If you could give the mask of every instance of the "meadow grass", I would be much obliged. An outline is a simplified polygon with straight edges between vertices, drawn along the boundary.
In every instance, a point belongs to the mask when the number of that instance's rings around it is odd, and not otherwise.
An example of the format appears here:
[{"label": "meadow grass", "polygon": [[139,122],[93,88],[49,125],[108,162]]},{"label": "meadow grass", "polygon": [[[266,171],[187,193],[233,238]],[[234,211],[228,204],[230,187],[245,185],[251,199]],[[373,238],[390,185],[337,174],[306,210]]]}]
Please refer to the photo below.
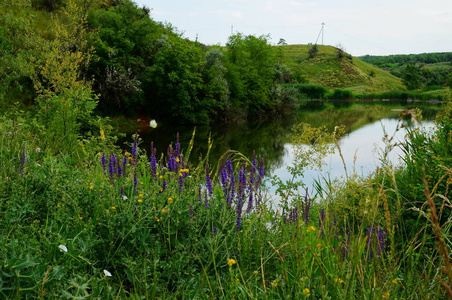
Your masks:
[{"label": "meadow grass", "polygon": [[71,152],[58,151],[57,144],[46,143],[30,121],[2,117],[0,124],[0,181],[3,188],[0,193],[0,295],[6,299],[266,299],[441,299],[451,294],[449,186],[452,182],[450,134],[450,108],[437,121],[438,130],[433,134],[415,130],[409,133],[404,147],[406,167],[398,169],[386,164],[366,179],[350,172],[347,179],[330,182],[328,187],[320,187],[323,197],[315,199],[306,192],[297,192],[292,184],[280,186],[281,196],[279,207],[272,205],[264,186],[265,158],[247,157],[230,150],[214,166],[206,163],[209,154],[197,165],[190,164],[190,153],[194,145],[171,145],[163,152],[142,144],[138,135],[132,136],[127,151],[113,147],[109,135],[102,131],[99,136],[81,138]]}]

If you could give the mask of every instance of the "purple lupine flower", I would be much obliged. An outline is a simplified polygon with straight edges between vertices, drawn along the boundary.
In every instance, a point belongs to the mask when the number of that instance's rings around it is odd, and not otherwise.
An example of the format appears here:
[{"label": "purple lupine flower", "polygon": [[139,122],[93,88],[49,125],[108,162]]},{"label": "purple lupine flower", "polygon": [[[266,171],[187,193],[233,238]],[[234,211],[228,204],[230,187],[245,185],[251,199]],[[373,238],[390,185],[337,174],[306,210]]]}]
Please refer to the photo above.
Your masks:
[{"label": "purple lupine flower", "polygon": [[213,189],[212,182],[210,177],[209,166],[207,162],[206,164],[206,185],[209,195],[212,195],[213,193]]},{"label": "purple lupine flower", "polygon": [[292,220],[290,220],[294,223],[296,223],[298,220],[298,208],[296,207],[292,209]]},{"label": "purple lupine flower", "polygon": [[124,175],[125,177],[126,173],[127,161],[127,157],[124,153],[122,161],[122,175]]},{"label": "purple lupine flower", "polygon": [[103,150],[103,153],[101,157],[102,168],[104,171],[104,175],[106,171],[106,166],[107,162],[105,153]]},{"label": "purple lupine flower", "polygon": [[138,143],[138,135],[139,134],[135,133],[134,138],[134,140],[131,151],[132,157],[132,164],[135,165],[137,161],[137,157]]},{"label": "purple lupine flower", "polygon": [[175,147],[174,156],[179,158],[179,161],[181,161],[181,151],[179,139],[179,134],[178,132],[176,136],[176,140]]},{"label": "purple lupine flower", "polygon": [[120,192],[121,196],[124,196],[124,188],[122,185],[120,188]]},{"label": "purple lupine flower", "polygon": [[311,201],[308,197],[308,188],[306,188],[305,200],[303,204],[304,204],[303,214],[304,218],[305,225],[308,225],[309,219],[309,213],[311,205]]},{"label": "purple lupine flower", "polygon": [[110,153],[109,164],[109,171],[110,179],[113,179],[116,172],[116,157],[114,153]]},{"label": "purple lupine flower", "polygon": [[133,191],[135,194],[137,191],[138,182],[136,174],[134,174],[133,176],[134,180]]},{"label": "purple lupine flower", "polygon": [[118,163],[116,164],[117,168],[116,171],[118,179],[119,177],[120,179],[123,172],[120,164]]},{"label": "purple lupine flower", "polygon": [[232,162],[230,158],[228,158],[226,162],[226,167],[228,176],[228,180],[230,183],[229,191],[227,199],[227,203],[230,207],[234,199],[235,195],[236,182],[234,173],[232,165]]},{"label": "purple lupine flower", "polygon": [[373,226],[366,228],[367,239],[366,246],[368,250],[369,258],[372,259],[374,255],[373,251],[375,248],[377,256],[380,256],[383,251],[384,251],[385,243],[387,237],[387,233],[385,230],[378,226]]},{"label": "purple lupine flower", "polygon": [[388,234],[385,230],[380,227],[377,226],[376,230],[377,234],[378,244],[378,249],[377,247],[378,254],[379,254],[384,251],[386,239],[387,239]]},{"label": "purple lupine flower", "polygon": [[213,234],[216,235],[217,233],[217,227],[213,227]]},{"label": "purple lupine flower", "polygon": [[220,181],[223,188],[223,193],[226,198],[228,197],[228,173],[226,165],[223,165],[223,166],[220,172]]},{"label": "purple lupine flower", "polygon": [[192,218],[193,216],[193,207],[190,203],[190,209],[189,218]]},{"label": "purple lupine flower", "polygon": [[237,205],[236,209],[237,219],[237,225],[236,230],[239,230],[241,225],[242,213],[243,201],[245,196],[246,178],[246,168],[243,164],[239,172],[239,182],[237,198]]},{"label": "purple lupine flower", "polygon": [[156,154],[156,150],[153,146],[153,142],[151,142],[151,153],[150,157],[151,171],[151,175],[155,178],[157,178],[156,173],[157,175],[157,163]]}]

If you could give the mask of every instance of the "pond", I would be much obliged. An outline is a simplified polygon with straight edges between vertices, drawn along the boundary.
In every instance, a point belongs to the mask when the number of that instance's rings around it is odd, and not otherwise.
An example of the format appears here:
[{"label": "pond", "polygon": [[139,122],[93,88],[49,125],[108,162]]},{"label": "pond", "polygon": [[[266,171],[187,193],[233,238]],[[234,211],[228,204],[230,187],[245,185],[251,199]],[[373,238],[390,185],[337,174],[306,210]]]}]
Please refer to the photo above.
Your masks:
[{"label": "pond", "polygon": [[[148,150],[152,141],[158,153],[165,153],[169,143],[174,145],[178,132],[183,154],[185,153],[195,130],[194,146],[190,156],[190,163],[196,165],[207,152],[209,136],[212,142],[212,146],[208,159],[211,165],[216,166],[221,156],[230,149],[238,151],[251,158],[254,150],[258,158],[263,157],[265,161],[266,176],[278,175],[284,182],[292,177],[286,168],[291,165],[294,159],[293,146],[290,141],[293,126],[302,122],[307,123],[314,127],[325,126],[331,131],[338,125],[345,125],[346,132],[339,144],[349,174],[354,170],[360,175],[366,175],[373,171],[380,164],[381,152],[384,147],[382,139],[386,131],[389,136],[394,135],[398,122],[398,114],[405,109],[418,108],[422,110],[422,121],[418,123],[408,119],[403,121],[408,127],[417,126],[433,126],[433,120],[442,110],[441,104],[424,102],[398,102],[380,101],[358,102],[339,102],[309,101],[298,112],[288,115],[262,119],[252,120],[231,124],[216,124],[207,126],[186,126],[171,124],[162,124],[157,118],[158,128],[145,128],[138,133],[143,141],[140,147]],[[345,176],[344,164],[337,150],[334,154],[329,155],[324,159],[325,165],[323,171],[305,170],[303,181],[311,191],[314,180],[329,177],[333,179]],[[388,157],[392,162],[397,163],[401,150],[396,147]],[[394,141],[402,140],[406,132],[406,127],[396,132]],[[127,141],[131,142],[133,132],[128,132]],[[122,139],[121,144],[126,141]]]}]

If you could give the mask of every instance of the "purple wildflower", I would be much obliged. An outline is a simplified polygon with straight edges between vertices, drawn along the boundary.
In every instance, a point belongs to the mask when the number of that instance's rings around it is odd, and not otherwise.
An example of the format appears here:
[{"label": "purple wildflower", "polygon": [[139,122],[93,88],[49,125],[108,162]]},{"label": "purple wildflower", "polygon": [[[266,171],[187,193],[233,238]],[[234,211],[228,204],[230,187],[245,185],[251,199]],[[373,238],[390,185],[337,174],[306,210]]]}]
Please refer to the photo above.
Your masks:
[{"label": "purple wildflower", "polygon": [[110,153],[109,164],[109,169],[110,179],[113,179],[116,172],[116,157],[114,153]]},{"label": "purple wildflower", "polygon": [[206,185],[209,195],[212,195],[213,193],[213,189],[212,182],[210,177],[209,166],[207,162],[206,164]]},{"label": "purple wildflower", "polygon": [[151,142],[151,154],[150,158],[151,170],[151,175],[155,178],[157,178],[156,173],[157,175],[157,163],[156,154],[156,150],[153,146],[153,142]]},{"label": "purple wildflower", "polygon": [[217,233],[217,227],[213,227],[213,234],[216,235]]},{"label": "purple wildflower", "polygon": [[236,230],[239,230],[241,225],[243,203],[245,195],[246,179],[246,168],[244,165],[240,168],[239,175],[239,182],[237,198],[237,205],[236,209],[237,219],[237,225]]},{"label": "purple wildflower", "polygon": [[105,174],[107,161],[106,160],[106,156],[104,151],[101,157],[102,169],[104,170],[104,174]]},{"label": "purple wildflower", "polygon": [[374,254],[373,252],[375,248],[377,256],[380,256],[384,249],[387,236],[387,232],[385,230],[378,226],[372,226],[367,228],[366,229],[367,239],[366,246],[368,250],[369,258],[372,259]]},{"label": "purple wildflower", "polygon": [[134,179],[133,192],[136,193],[137,185],[138,187],[138,182],[136,174],[134,174],[133,177]]},{"label": "purple wildflower", "polygon": [[137,157],[138,143],[138,135],[139,134],[135,133],[134,138],[134,140],[131,151],[132,157],[132,164],[135,165],[137,161]]},{"label": "purple wildflower", "polygon": [[122,166],[122,175],[126,175],[127,160],[127,156],[125,155],[123,155]]}]

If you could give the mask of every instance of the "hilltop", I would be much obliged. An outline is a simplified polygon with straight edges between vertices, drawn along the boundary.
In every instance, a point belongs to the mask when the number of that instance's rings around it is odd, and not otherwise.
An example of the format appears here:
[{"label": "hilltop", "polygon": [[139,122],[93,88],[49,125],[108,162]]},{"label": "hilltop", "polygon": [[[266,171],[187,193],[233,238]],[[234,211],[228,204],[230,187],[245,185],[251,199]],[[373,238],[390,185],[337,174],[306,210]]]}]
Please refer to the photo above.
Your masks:
[{"label": "hilltop", "polygon": [[311,59],[309,52],[313,45],[282,45],[277,47],[281,50],[282,63],[289,67],[299,80],[314,84],[322,85],[329,88],[346,88],[355,92],[370,92],[394,90],[401,90],[405,89],[401,79],[371,64],[365,62],[344,52],[341,53],[341,59],[338,54],[338,48],[331,46],[317,45],[318,51]]}]

